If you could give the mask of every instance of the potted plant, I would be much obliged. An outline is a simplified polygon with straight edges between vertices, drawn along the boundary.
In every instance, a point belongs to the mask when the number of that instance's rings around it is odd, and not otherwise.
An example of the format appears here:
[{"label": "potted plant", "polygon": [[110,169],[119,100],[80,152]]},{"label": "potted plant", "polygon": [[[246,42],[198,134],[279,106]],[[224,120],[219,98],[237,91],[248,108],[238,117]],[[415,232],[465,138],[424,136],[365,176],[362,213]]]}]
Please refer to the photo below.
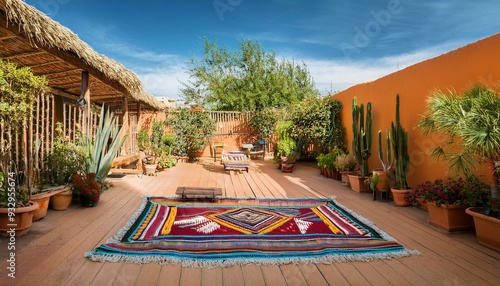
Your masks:
[{"label": "potted plant", "polygon": [[[484,208],[471,207],[466,212],[473,216],[475,221],[475,228],[479,243],[500,251],[500,221],[499,217],[500,209],[499,174],[495,170],[500,164],[500,123],[498,119],[498,110],[500,110],[500,97],[497,92],[482,85],[474,85],[461,95],[451,90],[448,95],[440,91],[434,92],[428,101],[426,114],[421,118],[418,124],[423,134],[438,133],[445,136],[447,140],[439,146],[432,149],[431,154],[436,157],[444,160],[452,171],[459,174],[470,174],[477,170],[476,164],[486,163],[490,170],[488,173],[492,204]],[[491,226],[494,228],[485,231],[481,228],[485,226]],[[483,223],[483,218],[488,218],[488,221]]]},{"label": "potted plant", "polygon": [[410,206],[409,195],[410,189],[407,182],[407,174],[409,170],[408,138],[408,134],[402,126],[400,122],[399,101],[399,93],[396,97],[396,123],[392,122],[391,127],[393,138],[392,145],[394,154],[395,170],[395,186],[391,188],[394,202],[396,206]]},{"label": "potted plant", "polygon": [[383,155],[382,138],[382,132],[380,129],[378,132],[378,157],[382,167],[381,169],[374,169],[372,174],[377,174],[379,178],[377,185],[377,190],[384,192],[389,190],[389,173],[391,170],[393,163],[392,148],[392,140],[391,135],[389,130],[386,130],[386,155],[385,160]]},{"label": "potted plant", "polygon": [[92,173],[84,174],[79,172],[74,174],[72,180],[72,188],[73,194],[79,198],[82,206],[85,207],[92,207],[96,206],[99,201],[102,188],[102,184],[97,181],[96,174]]},{"label": "potted plant", "polygon": [[[31,201],[31,183],[32,173],[30,168],[25,169],[26,187],[18,185],[20,174],[13,162],[13,156],[10,141],[3,138],[12,138],[16,134],[18,130],[23,130],[23,124],[31,125],[32,119],[31,115],[33,108],[33,103],[36,97],[44,94],[47,88],[47,81],[44,77],[36,76],[33,74],[29,67],[18,68],[15,64],[0,59],[0,139],[6,141],[0,142],[0,172],[1,176],[0,191],[0,233],[3,235],[14,236],[20,236],[27,233],[32,224],[34,212],[38,209],[38,204]],[[11,225],[17,225],[15,228]],[[15,231],[11,231],[13,227]]]},{"label": "potted plant", "polygon": [[354,157],[350,154],[344,154],[341,154],[336,158],[335,163],[335,168],[340,172],[341,176],[341,180],[343,185],[349,186],[349,179],[348,175],[351,174],[356,166],[356,162]]},{"label": "potted plant", "polygon": [[202,153],[216,129],[215,128],[215,123],[208,113],[201,108],[194,108],[190,109],[182,109],[167,113],[167,120],[169,125],[173,126],[176,141],[172,151],[174,155],[181,156],[188,156],[189,161],[194,161],[197,156]]},{"label": "potted plant", "polygon": [[326,172],[325,155],[326,154],[319,154],[316,158],[317,164],[320,169],[320,174],[325,176],[327,175]]},{"label": "potted plant", "polygon": [[86,137],[83,143],[87,155],[86,168],[87,166],[86,174],[94,173],[96,181],[103,185],[111,169],[113,159],[117,156],[118,152],[125,142],[126,136],[121,137],[120,135],[123,127],[118,128],[114,128],[116,119],[113,113],[103,105],[101,109],[99,120],[99,124],[95,134],[95,138],[91,138],[91,134],[86,134]]},{"label": "potted plant", "polygon": [[278,121],[276,125],[276,135],[278,139],[274,156],[274,161],[278,163],[280,168],[284,172],[293,172],[294,162],[298,159],[299,155],[296,141],[292,138],[291,133],[293,126],[293,122],[289,120],[284,120],[282,121]]},{"label": "potted plant", "polygon": [[50,205],[51,209],[59,211],[66,210],[72,202],[72,195],[70,186],[72,178],[75,173],[82,172],[86,170],[87,155],[84,147],[68,141],[63,137],[62,123],[58,122],[55,127],[56,133],[52,151],[47,157],[47,166],[50,166],[46,173],[49,182],[55,189],[59,189],[50,196]]},{"label": "potted plant", "polygon": [[371,128],[372,124],[371,119],[371,104],[369,101],[366,107],[366,119],[364,113],[364,105],[362,104],[358,105],[356,96],[353,98],[352,115],[353,120],[352,127],[353,132],[352,151],[354,156],[362,174],[354,174],[348,175],[350,181],[351,189],[358,192],[364,192],[371,191],[365,186],[364,182],[369,175],[368,160],[371,155],[371,145],[372,141]]},{"label": "potted plant", "polygon": [[152,176],[156,174],[156,171],[158,167],[158,163],[155,157],[153,156],[148,156],[142,159],[143,165],[145,169],[144,173],[145,175]]},{"label": "potted plant", "polygon": [[25,188],[20,188],[16,184],[15,174],[9,171],[5,172],[3,171],[6,170],[5,166],[0,168],[0,235],[9,237],[25,235],[29,230],[32,224],[34,214],[38,208],[38,204],[29,199],[29,191]]},{"label": "potted plant", "polygon": [[415,188],[415,198],[422,204],[427,204],[429,215],[429,223],[440,227],[450,232],[473,229],[474,225],[473,218],[465,213],[467,207],[482,207],[489,204],[491,199],[489,189],[487,185],[480,182],[477,176],[471,175],[464,180],[460,177],[456,178],[448,178],[447,180],[437,179],[433,182],[428,181],[420,184]]}]

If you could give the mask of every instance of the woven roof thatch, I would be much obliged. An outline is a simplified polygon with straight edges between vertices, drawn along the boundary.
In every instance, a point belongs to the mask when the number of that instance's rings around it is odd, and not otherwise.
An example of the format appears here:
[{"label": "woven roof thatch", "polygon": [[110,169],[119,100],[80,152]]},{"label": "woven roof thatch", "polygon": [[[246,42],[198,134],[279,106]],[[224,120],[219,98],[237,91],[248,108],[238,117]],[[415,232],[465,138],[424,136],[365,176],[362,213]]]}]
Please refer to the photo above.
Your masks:
[{"label": "woven roof thatch", "polygon": [[144,90],[141,82],[135,74],[116,61],[98,53],[69,29],[61,25],[33,7],[20,0],[0,0],[0,58],[6,59],[21,66],[29,66],[34,74],[46,76],[51,87],[71,95],[79,96],[81,91],[81,71],[89,71],[91,88],[91,100],[99,103],[120,104],[124,96],[128,97],[130,103],[136,101],[154,109],[160,109],[164,106],[150,94]]}]

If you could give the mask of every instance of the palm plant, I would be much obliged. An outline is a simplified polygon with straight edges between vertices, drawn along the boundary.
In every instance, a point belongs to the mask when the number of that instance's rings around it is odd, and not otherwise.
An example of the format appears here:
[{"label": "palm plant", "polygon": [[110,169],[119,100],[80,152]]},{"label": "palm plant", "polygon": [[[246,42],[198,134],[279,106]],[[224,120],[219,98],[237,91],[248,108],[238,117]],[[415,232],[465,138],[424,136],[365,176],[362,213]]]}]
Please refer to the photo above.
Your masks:
[{"label": "palm plant", "polygon": [[[117,153],[125,141],[126,136],[120,137],[120,135],[122,128],[116,129],[113,133],[113,129],[115,122],[115,118],[113,113],[108,108],[106,112],[104,105],[101,110],[99,124],[94,140],[94,142],[88,133],[85,140],[85,146],[88,152],[88,157],[87,174],[92,173],[96,173],[96,180],[103,184],[111,168],[113,159],[115,158]],[[110,138],[112,138],[112,142],[108,145]]]},{"label": "palm plant", "polygon": [[[442,146],[432,148],[431,153],[433,157],[444,160],[454,172],[465,175],[473,173],[476,169],[475,163],[485,160],[491,169],[490,186],[492,198],[499,202],[499,176],[495,169],[500,163],[500,98],[498,93],[481,85],[475,85],[460,95],[451,90],[448,95],[440,91],[435,92],[432,97],[428,99],[427,112],[421,119],[418,124],[424,135],[436,132],[445,135],[447,139]],[[499,207],[498,203],[495,208]]]}]

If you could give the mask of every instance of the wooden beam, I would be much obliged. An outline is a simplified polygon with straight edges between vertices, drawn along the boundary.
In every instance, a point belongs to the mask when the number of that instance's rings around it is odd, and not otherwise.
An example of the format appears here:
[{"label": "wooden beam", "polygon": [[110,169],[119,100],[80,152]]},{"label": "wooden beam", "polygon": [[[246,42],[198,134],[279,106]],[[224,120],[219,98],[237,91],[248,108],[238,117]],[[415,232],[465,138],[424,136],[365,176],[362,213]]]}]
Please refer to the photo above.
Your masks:
[{"label": "wooden beam", "polygon": [[130,140],[130,124],[128,106],[128,98],[125,96],[123,96],[123,112],[122,117],[123,123],[122,136],[126,136],[125,143],[125,155],[129,155],[130,153],[131,146],[130,145],[131,141]]},{"label": "wooden beam", "polygon": [[83,71],[81,77],[82,75],[81,82],[81,92],[80,97],[84,98],[86,102],[86,103],[83,108],[82,121],[82,130],[84,134],[90,134],[90,130],[91,122],[89,122],[90,116],[90,99],[89,78],[89,72],[87,71]]},{"label": "wooden beam", "polygon": [[26,65],[26,66],[31,68],[32,69],[37,69],[35,68],[43,67],[49,65],[64,63],[65,61],[60,59],[58,60],[57,60],[46,62],[40,64],[32,65]]},{"label": "wooden beam", "polygon": [[78,98],[78,95],[76,94],[69,93],[65,91],[58,89],[50,87],[50,93],[63,97],[75,100]]},{"label": "wooden beam", "polygon": [[48,54],[44,51],[39,51],[35,50],[31,52],[24,52],[16,54],[13,54],[5,57],[3,58],[9,60],[13,59],[17,59],[27,57],[35,56],[44,54]]}]

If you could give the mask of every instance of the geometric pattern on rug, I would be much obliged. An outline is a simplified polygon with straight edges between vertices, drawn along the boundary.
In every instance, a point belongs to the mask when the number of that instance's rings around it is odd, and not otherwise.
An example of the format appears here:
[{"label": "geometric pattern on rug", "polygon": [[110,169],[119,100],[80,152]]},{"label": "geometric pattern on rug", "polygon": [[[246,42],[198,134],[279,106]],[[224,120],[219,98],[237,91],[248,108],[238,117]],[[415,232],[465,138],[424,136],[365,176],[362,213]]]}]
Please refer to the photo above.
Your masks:
[{"label": "geometric pattern on rug", "polygon": [[144,197],[143,204],[116,236],[110,239],[104,244],[85,254],[90,260],[103,261],[141,263],[179,263],[185,266],[210,267],[250,264],[269,265],[291,263],[326,263],[398,258],[418,254],[418,252],[406,249],[389,236],[366,219],[355,214],[331,199],[321,198],[286,199],[224,198],[216,199],[215,203],[205,202],[180,202],[177,197]]}]

